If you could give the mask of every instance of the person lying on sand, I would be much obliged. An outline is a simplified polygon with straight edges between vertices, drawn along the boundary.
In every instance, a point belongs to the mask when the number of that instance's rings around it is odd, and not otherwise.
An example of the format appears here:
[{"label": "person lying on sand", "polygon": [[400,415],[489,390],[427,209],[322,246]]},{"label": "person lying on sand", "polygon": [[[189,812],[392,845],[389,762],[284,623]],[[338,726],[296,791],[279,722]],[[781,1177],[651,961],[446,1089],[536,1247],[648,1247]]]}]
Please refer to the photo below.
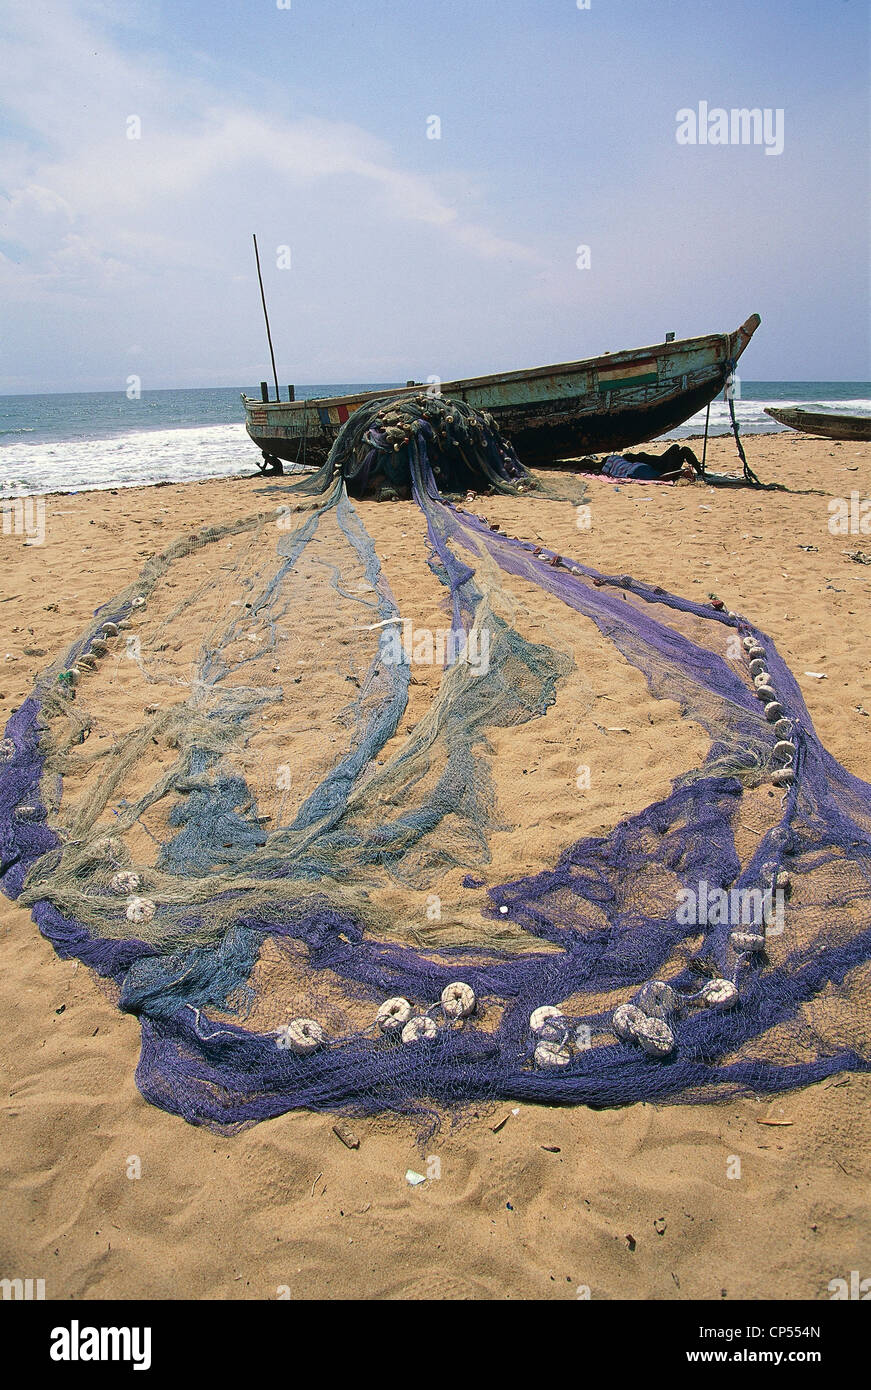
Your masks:
[{"label": "person lying on sand", "polygon": [[680,477],[694,478],[702,473],[699,463],[690,447],[673,444],[661,455],[635,451],[626,451],[622,454],[610,454],[601,462],[591,459],[582,461],[601,474],[616,478],[643,480],[672,481]]}]

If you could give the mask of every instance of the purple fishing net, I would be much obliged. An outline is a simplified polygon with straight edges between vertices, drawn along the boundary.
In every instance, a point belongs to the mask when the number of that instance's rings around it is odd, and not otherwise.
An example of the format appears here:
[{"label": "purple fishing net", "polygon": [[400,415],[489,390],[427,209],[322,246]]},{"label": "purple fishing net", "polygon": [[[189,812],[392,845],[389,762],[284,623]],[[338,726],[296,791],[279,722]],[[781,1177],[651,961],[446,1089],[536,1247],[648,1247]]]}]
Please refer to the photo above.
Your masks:
[{"label": "purple fishing net", "polygon": [[[321,506],[318,523],[351,543],[373,617],[369,666],[342,770],[294,821],[266,830],[218,747],[202,734],[182,772],[160,788],[176,809],[157,867],[133,863],[124,841],[126,801],[76,834],[65,821],[50,744],[64,705],[76,705],[66,677],[83,653],[125,637],[117,626],[136,619],[129,592],[111,605],[9,721],[0,750],[0,872],[5,893],[27,901],[42,932],[63,958],[76,957],[116,986],[119,1005],[139,1016],[143,1042],[136,1082],[148,1100],[193,1122],[233,1128],[294,1109],[430,1114],[498,1098],[605,1106],[640,1100],[713,1101],[740,1092],[773,1093],[871,1064],[867,1003],[871,981],[871,789],[836,763],[819,742],[795,680],[770,639],[749,621],[623,576],[607,576],[541,546],[508,537],[441,498],[423,438],[408,446],[414,496],[427,520],[432,567],[449,589],[455,627],[491,624],[494,662],[490,675],[464,684],[461,659],[444,677],[452,685],[425,739],[418,733],[383,769],[377,760],[399,724],[408,688],[388,666],[385,634],[397,615],[371,544],[342,490]],[[487,606],[482,569],[534,585],[591,622],[646,679],[652,700],[672,699],[711,739],[703,766],[676,779],[669,795],[601,835],[578,840],[549,869],[489,887],[487,917],[509,922],[528,944],[522,952],[474,943],[435,949],[388,940],[371,913],[366,882],[436,882],[449,822],[465,813],[485,840],[481,739],[486,729],[546,717],[565,669],[554,652],[526,641]],[[246,608],[269,614],[281,653],[279,595],[312,542],[317,523],[307,519]],[[169,853],[180,823],[221,838],[221,853],[195,868]],[[263,1000],[291,977],[299,1017],[265,1028]],[[151,898],[131,897],[126,922],[111,910],[123,875],[155,885]],[[487,879],[470,850],[470,885]],[[336,594],[357,602],[343,571]]]}]

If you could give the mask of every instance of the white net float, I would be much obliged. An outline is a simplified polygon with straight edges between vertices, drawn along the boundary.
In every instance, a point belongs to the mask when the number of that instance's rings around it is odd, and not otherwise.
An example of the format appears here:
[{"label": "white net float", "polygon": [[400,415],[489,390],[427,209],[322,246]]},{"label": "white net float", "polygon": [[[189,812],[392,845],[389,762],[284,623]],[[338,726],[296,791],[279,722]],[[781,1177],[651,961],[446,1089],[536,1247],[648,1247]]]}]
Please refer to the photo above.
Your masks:
[{"label": "white net float", "polygon": [[791,741],[782,739],[775,743],[773,751],[774,756],[786,760],[790,760],[794,757],[796,750],[795,746]]},{"label": "white net float", "polygon": [[776,786],[790,786],[794,780],[794,773],[792,769],[784,767],[775,771],[771,775],[771,782]]},{"label": "white net float", "polygon": [[392,997],[383,1003],[379,1008],[376,1014],[376,1022],[381,1032],[386,1033],[394,1032],[402,1028],[410,1020],[412,1013],[412,1007],[408,1000],[402,997]]},{"label": "white net float", "polygon": [[441,995],[441,1003],[447,1018],[458,1019],[469,1016],[475,1009],[476,1000],[474,992],[470,986],[462,982],[454,982],[445,987]]},{"label": "white net float", "polygon": [[635,1036],[635,1029],[637,1025],[645,1016],[642,1011],[635,1004],[625,1003],[617,1007],[612,1016],[612,1027],[618,1038],[624,1041],[631,1041]]},{"label": "white net float", "polygon": [[724,1011],[733,1007],[737,1004],[739,997],[738,989],[734,983],[722,978],[715,978],[708,981],[701,991],[700,1000],[705,1007],[715,1011]]},{"label": "white net float", "polygon": [[735,950],[742,953],[763,951],[765,944],[764,934],[758,932],[735,930],[730,935],[730,942]]},{"label": "white net float", "polygon": [[675,1044],[674,1036],[671,1029],[664,1020],[642,1014],[641,1020],[633,1025],[632,1033],[644,1052],[654,1057],[665,1057],[673,1051]]},{"label": "white net float", "polygon": [[403,1026],[400,1037],[403,1044],[409,1045],[424,1041],[430,1041],[436,1037],[438,1031],[434,1020],[428,1016],[424,1015],[413,1018]]},{"label": "white net float", "polygon": [[105,836],[97,839],[91,848],[92,856],[98,859],[104,859],[116,858],[123,850],[122,840],[114,836]]},{"label": "white net float", "polygon": [[776,692],[772,686],[766,683],[761,684],[757,684],[755,688],[755,692],[757,699],[766,704],[776,699]]},{"label": "white net float", "polygon": [[535,1035],[553,1038],[559,1036],[560,1030],[558,1026],[559,1021],[564,1023],[564,1017],[559,1009],[550,1005],[544,1005],[534,1009],[530,1016],[529,1027]]},{"label": "white net float", "polygon": [[324,1033],[322,1027],[314,1020],[306,1018],[298,1018],[283,1026],[278,1030],[280,1046],[301,1055],[311,1053],[324,1043]]},{"label": "white net float", "polygon": [[139,896],[129,899],[126,910],[126,917],[130,922],[137,923],[149,922],[155,915],[155,905],[153,901]]},{"label": "white net float", "polygon": [[568,1046],[549,1039],[541,1039],[536,1046],[534,1054],[535,1065],[540,1068],[547,1068],[562,1067],[568,1065],[571,1060],[571,1053]]},{"label": "white net float", "polygon": [[677,997],[671,986],[660,980],[651,980],[646,983],[636,995],[635,1004],[646,1016],[658,1018],[665,1018],[670,1013],[674,1011],[677,1005]]},{"label": "white net float", "polygon": [[140,877],[136,872],[124,870],[115,874],[110,881],[109,887],[113,893],[123,896],[135,894],[141,883]]},{"label": "white net float", "polygon": [[767,720],[773,723],[779,720],[784,712],[782,705],[776,700],[771,700],[765,707],[765,715]]}]

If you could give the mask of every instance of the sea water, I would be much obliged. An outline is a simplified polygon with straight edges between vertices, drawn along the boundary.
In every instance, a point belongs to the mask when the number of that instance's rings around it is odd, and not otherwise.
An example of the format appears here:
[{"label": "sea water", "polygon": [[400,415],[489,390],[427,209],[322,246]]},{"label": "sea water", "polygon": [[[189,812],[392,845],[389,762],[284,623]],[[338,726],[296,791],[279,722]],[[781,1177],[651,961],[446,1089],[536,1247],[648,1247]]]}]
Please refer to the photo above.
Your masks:
[{"label": "sea water", "polygon": [[[260,453],[246,433],[239,388],[147,391],[132,401],[122,392],[0,396],[0,495],[9,497],[147,485],[256,474]],[[785,430],[764,413],[764,405],[801,405],[871,416],[871,382],[769,382],[740,380],[735,408],[742,434]],[[391,390],[394,383],[351,383],[296,387],[297,399],[344,395],[366,390]],[[719,436],[730,431],[728,403],[719,397],[710,407],[710,434]],[[680,439],[704,433],[705,410],[661,438]],[[245,393],[259,399],[259,390],[249,387]]]}]

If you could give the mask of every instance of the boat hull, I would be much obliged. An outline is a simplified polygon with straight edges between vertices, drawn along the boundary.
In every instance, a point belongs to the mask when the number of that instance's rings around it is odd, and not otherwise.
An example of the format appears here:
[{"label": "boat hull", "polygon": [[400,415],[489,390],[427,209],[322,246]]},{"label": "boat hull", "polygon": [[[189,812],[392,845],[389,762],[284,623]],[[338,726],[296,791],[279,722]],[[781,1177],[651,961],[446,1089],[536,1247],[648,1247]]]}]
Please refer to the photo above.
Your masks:
[{"label": "boat hull", "polygon": [[342,425],[358,406],[384,395],[414,394],[422,389],[436,391],[490,413],[500,431],[510,439],[523,463],[539,465],[592,453],[616,451],[654,438],[684,422],[718,395],[761,320],[754,314],[736,332],[681,340],[570,363],[438,384],[430,387],[420,385],[308,401],[262,402],[243,397],[248,432],[267,460],[316,465],[322,463]]},{"label": "boat hull", "polygon": [[815,412],[797,408],[765,408],[765,413],[780,423],[806,434],[838,440],[861,441],[871,441],[871,418],[844,414]]}]

